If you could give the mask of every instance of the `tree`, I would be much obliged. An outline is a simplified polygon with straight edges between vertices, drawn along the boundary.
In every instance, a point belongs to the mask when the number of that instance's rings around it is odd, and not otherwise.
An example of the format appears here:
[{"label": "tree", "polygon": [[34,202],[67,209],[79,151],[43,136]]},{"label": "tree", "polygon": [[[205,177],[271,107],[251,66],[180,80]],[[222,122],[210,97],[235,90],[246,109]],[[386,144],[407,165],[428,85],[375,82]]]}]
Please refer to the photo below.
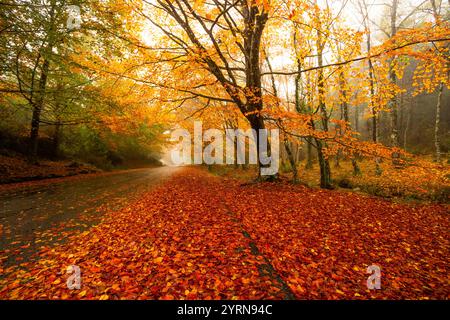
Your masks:
[{"label": "tree", "polygon": [[[151,13],[140,11],[142,15],[162,32],[165,36],[164,41],[176,50],[171,59],[180,61],[187,58],[191,59],[202,69],[207,71],[221,87],[226,94],[226,98],[221,94],[206,95],[194,90],[188,90],[178,87],[171,87],[175,91],[183,92],[209,100],[232,101],[239,109],[249,122],[252,129],[258,131],[265,128],[264,120],[261,114],[263,107],[261,78],[260,51],[261,40],[269,15],[270,7],[266,1],[250,0],[224,1],[213,1],[209,3],[201,1],[192,2],[185,0],[167,1],[161,0],[154,3],[146,2],[148,6],[152,8]],[[259,135],[255,139],[258,155],[258,161],[260,168],[266,166],[260,162]],[[198,84],[197,88],[205,89],[212,82],[209,77],[204,84]],[[167,87],[161,81],[159,87]],[[157,17],[169,17],[163,20]]]},{"label": "tree", "polygon": [[58,30],[58,24],[61,22],[62,14],[64,10],[64,3],[57,4],[55,0],[51,0],[49,4],[41,4],[38,2],[33,2],[29,5],[22,5],[14,3],[6,4],[12,9],[6,14],[14,23],[8,30],[7,50],[4,56],[4,60],[6,63],[6,72],[14,75],[17,80],[18,90],[21,94],[29,103],[32,109],[29,156],[31,161],[36,161],[38,145],[38,141],[41,113],[45,102],[47,82],[49,75],[50,66],[54,59],[54,50],[58,42],[62,40],[62,35],[65,31]]}]

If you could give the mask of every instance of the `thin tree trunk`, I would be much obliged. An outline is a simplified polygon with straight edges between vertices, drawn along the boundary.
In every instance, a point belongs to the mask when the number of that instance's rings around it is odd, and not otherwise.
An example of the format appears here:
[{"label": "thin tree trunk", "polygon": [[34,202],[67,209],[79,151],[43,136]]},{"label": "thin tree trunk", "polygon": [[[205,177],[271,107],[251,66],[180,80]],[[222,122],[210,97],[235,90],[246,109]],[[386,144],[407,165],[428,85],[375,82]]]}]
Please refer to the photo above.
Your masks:
[{"label": "thin tree trunk", "polygon": [[410,102],[410,104],[407,110],[407,115],[405,127],[404,131],[403,144],[403,148],[406,152],[407,148],[407,140],[409,128],[411,120],[411,115],[413,110],[412,107],[412,102]]},{"label": "thin tree trunk", "polygon": [[[327,132],[329,130],[328,125],[328,116],[324,99],[325,99],[325,81],[322,67],[323,65],[323,49],[322,36],[321,32],[317,29],[317,36],[318,38],[316,42],[317,46],[317,60],[319,69],[318,70],[318,84],[319,106],[319,110],[321,114],[322,121],[321,122],[323,131]],[[326,143],[322,143],[320,139],[315,138],[317,148],[319,164],[320,168],[320,187],[326,189],[332,189],[331,176],[331,171],[328,159],[325,156],[323,152],[323,148],[326,147]]]},{"label": "thin tree trunk", "polygon": [[[339,82],[342,98],[343,96],[343,101],[341,105],[342,115],[343,118],[346,123],[350,126],[350,122],[349,115],[347,97],[347,91],[346,86],[347,84],[343,72],[340,72],[339,77]],[[355,176],[361,174],[361,171],[354,155],[353,155],[351,159],[351,161],[353,168],[353,173]],[[337,161],[339,156],[339,155],[339,151],[337,155]]]},{"label": "thin tree trunk", "polygon": [[[438,96],[436,105],[435,124],[434,133],[435,155],[435,161],[441,164],[441,150],[439,134],[440,124],[440,120],[441,104],[444,86],[444,83],[440,82],[438,89]],[[436,24],[440,25],[441,20],[439,16],[438,8],[435,0],[430,0],[433,12],[434,19]],[[448,66],[450,66],[449,60],[447,60]]]},{"label": "thin tree trunk", "polygon": [[48,44],[44,47],[45,53],[44,59],[39,80],[38,89],[36,100],[32,102],[32,107],[33,109],[31,123],[30,138],[29,161],[33,163],[37,162],[38,152],[38,142],[42,108],[43,108],[45,97],[45,93],[50,64],[49,57],[53,49],[53,43],[55,24],[55,15],[56,1],[52,0],[49,14],[50,18],[48,35]]},{"label": "thin tree trunk", "polygon": [[441,155],[440,140],[439,136],[440,120],[440,114],[443,91],[444,86],[442,82],[439,85],[438,91],[438,95],[436,107],[435,123],[434,134],[435,154],[435,161],[439,163],[441,162]]},{"label": "thin tree trunk", "polygon": [[334,167],[337,168],[341,168],[340,162],[340,158],[341,152],[342,151],[338,150],[335,156],[335,163]]},{"label": "thin tree trunk", "polygon": [[294,156],[290,147],[289,142],[285,136],[284,141],[284,145],[290,165],[292,170],[293,176],[293,183],[298,183],[298,173],[295,161]]},{"label": "thin tree trunk", "polygon": [[[391,147],[399,147],[399,141],[398,118],[398,103],[397,98],[394,94],[389,103],[390,108],[391,130]],[[391,30],[390,31],[390,38],[394,37],[397,33],[397,18],[398,0],[392,0],[390,23]],[[388,75],[389,75],[390,82],[397,86],[397,76],[395,72],[394,67],[395,57],[390,62],[389,71]],[[392,163],[397,166],[399,163],[399,156],[400,156],[398,152],[392,152]]]},{"label": "thin tree trunk", "polygon": [[[369,57],[368,62],[369,90],[370,92],[370,111],[372,114],[372,142],[377,143],[379,139],[379,120],[378,111],[376,108],[374,100],[375,92],[375,84],[374,79],[375,77],[373,64],[371,59]],[[366,30],[367,34],[366,43],[367,53],[370,54],[371,52],[371,35],[370,26],[368,22],[368,16],[369,16],[366,2],[363,0],[364,8],[361,4],[361,2],[359,2],[361,13],[364,18],[364,23]],[[375,175],[381,175],[382,171],[379,164],[380,160],[377,156],[375,159]]]},{"label": "thin tree trunk", "polygon": [[37,162],[38,148],[38,143],[40,123],[40,118],[43,105],[44,101],[45,91],[47,80],[49,68],[49,60],[45,59],[43,64],[39,82],[39,90],[37,98],[35,103],[33,103],[33,109],[31,123],[30,140],[29,161],[33,163]]},{"label": "thin tree trunk", "polygon": [[59,156],[60,137],[61,129],[61,124],[58,120],[55,125],[53,139],[53,150],[52,155],[54,159],[57,159]]}]

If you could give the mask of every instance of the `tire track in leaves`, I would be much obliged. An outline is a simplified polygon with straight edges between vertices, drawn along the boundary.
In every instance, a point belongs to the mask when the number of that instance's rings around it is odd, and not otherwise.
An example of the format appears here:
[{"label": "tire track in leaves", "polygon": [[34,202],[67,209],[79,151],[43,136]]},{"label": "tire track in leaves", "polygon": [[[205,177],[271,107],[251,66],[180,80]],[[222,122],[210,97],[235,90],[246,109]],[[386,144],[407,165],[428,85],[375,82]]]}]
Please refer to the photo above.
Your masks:
[{"label": "tire track in leaves", "polygon": [[295,296],[287,284],[278,273],[269,260],[259,249],[249,233],[246,231],[244,226],[241,220],[239,220],[236,214],[229,210],[229,207],[225,204],[228,211],[227,213],[232,217],[232,220],[238,224],[243,236],[249,240],[248,246],[252,254],[256,257],[262,257],[265,263],[263,263],[258,266],[258,270],[261,276],[268,276],[277,283],[280,289],[284,296],[283,297],[284,300],[295,300]]}]

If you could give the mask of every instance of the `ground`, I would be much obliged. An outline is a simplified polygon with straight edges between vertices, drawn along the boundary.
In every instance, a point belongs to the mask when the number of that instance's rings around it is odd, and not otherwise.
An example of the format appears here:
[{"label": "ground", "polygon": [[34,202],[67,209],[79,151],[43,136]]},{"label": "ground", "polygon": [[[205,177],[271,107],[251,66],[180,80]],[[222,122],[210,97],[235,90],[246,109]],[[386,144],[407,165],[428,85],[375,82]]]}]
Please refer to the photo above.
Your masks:
[{"label": "ground", "polygon": [[0,154],[0,183],[10,183],[28,181],[38,180],[47,178],[51,178],[72,176],[80,174],[88,174],[100,172],[101,170],[89,164],[84,164],[69,160],[63,161],[53,161],[40,159],[38,163],[33,164],[28,162],[24,156],[6,156]]},{"label": "ground", "polygon": [[[399,299],[403,298],[450,299],[448,268],[450,244],[448,206],[435,204],[400,204],[377,198],[341,191],[328,191],[284,183],[243,184],[238,180],[213,176],[200,168],[156,168],[93,177],[49,184],[19,186],[1,191],[2,202],[6,209],[1,211],[2,235],[0,298],[7,299],[314,299]],[[79,290],[69,290],[66,285],[68,265],[80,266],[83,284]],[[381,268],[381,290],[367,289],[367,267],[375,264]],[[41,220],[26,227],[23,221]],[[44,228],[30,233],[36,227]]]}]

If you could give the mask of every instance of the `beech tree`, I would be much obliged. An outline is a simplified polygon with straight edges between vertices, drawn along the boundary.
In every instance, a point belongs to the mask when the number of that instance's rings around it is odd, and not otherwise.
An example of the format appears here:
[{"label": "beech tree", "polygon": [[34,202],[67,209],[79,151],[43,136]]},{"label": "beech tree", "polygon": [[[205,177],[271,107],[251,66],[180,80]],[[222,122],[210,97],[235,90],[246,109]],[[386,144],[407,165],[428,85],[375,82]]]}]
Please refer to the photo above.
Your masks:
[{"label": "beech tree", "polygon": [[[203,89],[209,85],[204,83],[187,92],[193,96],[215,101],[233,102],[249,122],[252,129],[258,131],[265,128],[264,120],[261,114],[263,107],[261,76],[261,41],[271,8],[267,1],[251,0],[222,1],[214,0],[210,2],[179,0],[174,1],[166,0],[160,0],[153,3],[146,0],[147,7],[152,9],[151,14],[142,9],[141,14],[164,34],[171,48],[176,50],[171,59],[179,61],[187,57],[191,58],[214,79],[214,83],[218,83],[227,96],[213,94],[209,95],[199,92],[198,87]],[[259,135],[255,137],[258,154],[258,162],[260,167],[265,166],[260,162],[259,147]],[[180,89],[186,92],[183,88],[172,88],[175,90]]]}]

